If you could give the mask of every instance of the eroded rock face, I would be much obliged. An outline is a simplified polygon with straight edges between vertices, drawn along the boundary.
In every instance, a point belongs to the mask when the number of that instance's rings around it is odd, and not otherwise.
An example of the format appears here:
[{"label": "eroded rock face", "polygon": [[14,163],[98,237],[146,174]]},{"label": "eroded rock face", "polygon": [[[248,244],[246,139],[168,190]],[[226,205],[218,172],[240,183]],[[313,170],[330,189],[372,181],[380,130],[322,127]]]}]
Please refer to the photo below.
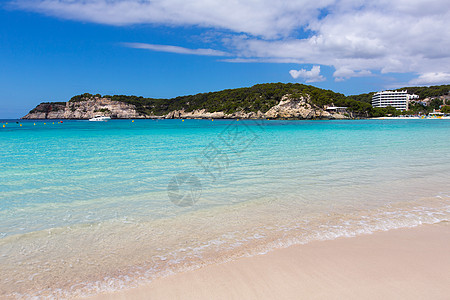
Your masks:
[{"label": "eroded rock face", "polygon": [[264,118],[264,114],[260,111],[256,112],[235,112],[231,114],[227,114],[223,112],[208,112],[204,109],[200,110],[195,110],[191,112],[187,112],[183,110],[178,110],[172,111],[162,117],[168,119],[260,119]]},{"label": "eroded rock face", "polygon": [[112,101],[107,98],[93,98],[89,100],[77,102],[66,102],[65,105],[61,104],[47,103],[42,103],[39,105],[23,118],[26,119],[88,119],[98,115],[109,116],[113,118],[121,118],[125,119],[132,118],[145,118],[149,116],[139,114],[136,110],[135,106],[125,103],[117,101]]},{"label": "eroded rock face", "polygon": [[219,119],[226,118],[227,115],[223,112],[208,112],[204,109],[200,110],[195,110],[191,112],[187,112],[183,110],[178,110],[172,111],[167,114],[163,116],[165,119],[214,119]]},{"label": "eroded rock face", "polygon": [[266,118],[277,119],[320,119],[344,119],[349,118],[344,115],[337,113],[331,113],[319,107],[312,105],[310,99],[308,95],[298,98],[294,98],[289,95],[284,95],[279,104],[269,109],[264,115]]},{"label": "eroded rock face", "polygon": [[41,103],[28,114],[22,119],[47,119],[49,115],[59,115],[63,112],[64,112],[66,106],[65,104],[49,103]]},{"label": "eroded rock face", "polygon": [[41,103],[23,118],[26,119],[88,119],[98,115],[109,116],[112,118],[127,119],[152,118],[177,119],[267,119],[314,119],[318,118],[331,119],[346,119],[348,117],[338,113],[330,113],[312,104],[308,95],[295,98],[290,95],[284,95],[278,104],[272,107],[264,114],[260,111],[254,112],[248,112],[240,111],[229,114],[221,111],[217,112],[209,112],[204,109],[191,111],[179,110],[175,110],[161,116],[149,115],[140,114],[133,105],[118,101],[113,101],[108,98],[92,98],[88,100],[78,102],[54,103]]},{"label": "eroded rock face", "polygon": [[265,114],[265,118],[271,118],[275,119],[280,118],[293,118],[308,119],[316,117],[316,113],[314,109],[309,102],[309,98],[305,97],[295,98],[291,98],[289,94],[282,97],[282,98],[279,104],[269,109]]}]

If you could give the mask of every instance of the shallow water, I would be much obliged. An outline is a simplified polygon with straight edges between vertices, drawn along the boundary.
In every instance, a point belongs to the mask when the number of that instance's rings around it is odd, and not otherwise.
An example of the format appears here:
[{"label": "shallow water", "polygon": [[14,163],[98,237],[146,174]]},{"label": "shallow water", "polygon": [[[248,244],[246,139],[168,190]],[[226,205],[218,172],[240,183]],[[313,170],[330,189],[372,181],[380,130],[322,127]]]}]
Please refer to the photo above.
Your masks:
[{"label": "shallow water", "polygon": [[186,120],[114,120],[103,124],[82,121],[22,121],[22,126],[10,121],[0,133],[0,297],[56,296],[69,298],[135,286],[160,276],[242,256],[264,253],[272,249],[319,239],[329,239],[450,220],[450,120],[276,121]]}]

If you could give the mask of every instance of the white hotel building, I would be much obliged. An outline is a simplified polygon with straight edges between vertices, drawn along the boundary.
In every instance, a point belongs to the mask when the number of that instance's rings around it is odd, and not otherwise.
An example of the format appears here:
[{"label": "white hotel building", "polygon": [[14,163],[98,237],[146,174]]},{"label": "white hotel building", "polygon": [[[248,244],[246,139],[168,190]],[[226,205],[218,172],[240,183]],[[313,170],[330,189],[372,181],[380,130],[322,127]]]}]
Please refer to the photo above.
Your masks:
[{"label": "white hotel building", "polygon": [[418,99],[420,96],[413,94],[408,94],[406,90],[402,91],[386,91],[378,92],[373,95],[372,102],[372,107],[386,107],[391,106],[399,110],[407,110],[409,101],[413,99]]}]

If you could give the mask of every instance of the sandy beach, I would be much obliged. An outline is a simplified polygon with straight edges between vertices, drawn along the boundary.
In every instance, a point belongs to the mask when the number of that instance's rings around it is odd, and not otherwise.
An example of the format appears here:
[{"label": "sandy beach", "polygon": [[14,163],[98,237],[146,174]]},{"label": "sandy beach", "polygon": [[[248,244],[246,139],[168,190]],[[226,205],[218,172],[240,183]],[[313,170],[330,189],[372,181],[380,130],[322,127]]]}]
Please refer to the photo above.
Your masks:
[{"label": "sandy beach", "polygon": [[326,241],[319,241],[277,250],[264,255],[249,257],[218,265],[212,265],[193,271],[174,275],[156,280],[146,286],[119,292],[99,295],[93,299],[447,299],[450,294],[450,226],[446,221],[438,224],[405,229],[399,229],[360,236]]}]

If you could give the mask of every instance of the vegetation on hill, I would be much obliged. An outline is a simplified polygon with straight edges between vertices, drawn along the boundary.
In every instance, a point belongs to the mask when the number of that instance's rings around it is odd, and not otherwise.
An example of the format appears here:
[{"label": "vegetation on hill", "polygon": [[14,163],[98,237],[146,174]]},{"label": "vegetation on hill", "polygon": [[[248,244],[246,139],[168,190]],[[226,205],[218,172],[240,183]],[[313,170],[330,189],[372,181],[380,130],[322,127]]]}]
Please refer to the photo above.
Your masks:
[{"label": "vegetation on hill", "polygon": [[[281,83],[269,83],[265,84],[259,84],[246,88],[229,89],[216,92],[202,93],[194,95],[182,96],[170,99],[161,99],[147,98],[136,96],[117,95],[111,96],[107,95],[103,96],[112,100],[126,103],[134,105],[141,114],[148,114],[162,115],[174,110],[180,110],[191,111],[204,109],[210,112],[221,111],[227,113],[231,113],[239,111],[250,112],[255,112],[260,111],[264,113],[274,106],[278,104],[284,95],[289,94],[293,97],[309,96],[312,103],[320,107],[326,105],[347,106],[350,111],[368,114],[372,108],[370,104],[347,97],[345,95],[307,85],[290,83],[285,84]],[[101,95],[84,94],[75,96],[69,102],[78,102],[101,96]]]},{"label": "vegetation on hill", "polygon": [[30,111],[30,113],[45,113],[51,111],[57,111],[59,110],[66,105],[66,102],[44,102],[42,103]]},{"label": "vegetation on hill", "polygon": [[70,102],[79,102],[88,100],[95,97],[100,98],[103,96],[100,94],[92,95],[94,94],[87,93],[83,93],[85,94],[76,95],[72,97],[69,101]]},{"label": "vegetation on hill", "polygon": [[450,114],[450,107],[449,105],[445,105],[447,106],[443,106],[441,109],[441,112],[446,114]]},{"label": "vegetation on hill", "polygon": [[[265,83],[246,88],[229,89],[216,92],[202,93],[194,95],[182,96],[170,99],[145,98],[141,96],[113,95],[95,95],[87,93],[72,97],[70,102],[78,102],[101,97],[134,105],[139,113],[149,115],[162,115],[174,110],[180,110],[191,111],[203,109],[210,112],[222,111],[226,113],[231,113],[239,111],[248,112],[266,112],[272,107],[278,104],[284,95],[289,94],[293,97],[309,96],[311,103],[319,107],[327,105],[344,106],[355,115],[370,117],[376,117],[388,115],[397,115],[402,113],[391,107],[383,108],[373,108],[370,103],[374,93],[346,96],[341,94],[307,85],[295,83]],[[450,91],[450,84],[441,86],[421,87],[408,87],[397,90],[407,89],[410,93],[418,94],[421,99],[428,97],[435,97],[443,95]],[[428,107],[411,105],[411,113],[434,108],[442,104],[437,102]]]},{"label": "vegetation on hill", "polygon": [[371,92],[369,93],[356,95],[352,95],[348,96],[348,98],[354,100],[366,103],[371,104],[372,98],[375,93],[376,92]]},{"label": "vegetation on hill", "polygon": [[420,87],[405,87],[401,89],[397,89],[397,91],[403,90],[407,90],[409,92],[407,93],[412,93],[418,95],[419,95],[420,99],[430,98],[434,97],[438,97],[447,94],[450,90],[450,85],[442,85],[438,86]]},{"label": "vegetation on hill", "polygon": [[400,114],[408,115],[427,114],[434,111],[435,110],[439,110],[440,108],[443,113],[448,113],[447,110],[446,106],[442,106],[444,105],[444,101],[443,100],[438,98],[435,98],[430,101],[428,105],[425,106],[423,103],[419,102],[411,102],[409,105],[409,110],[400,112]]}]

